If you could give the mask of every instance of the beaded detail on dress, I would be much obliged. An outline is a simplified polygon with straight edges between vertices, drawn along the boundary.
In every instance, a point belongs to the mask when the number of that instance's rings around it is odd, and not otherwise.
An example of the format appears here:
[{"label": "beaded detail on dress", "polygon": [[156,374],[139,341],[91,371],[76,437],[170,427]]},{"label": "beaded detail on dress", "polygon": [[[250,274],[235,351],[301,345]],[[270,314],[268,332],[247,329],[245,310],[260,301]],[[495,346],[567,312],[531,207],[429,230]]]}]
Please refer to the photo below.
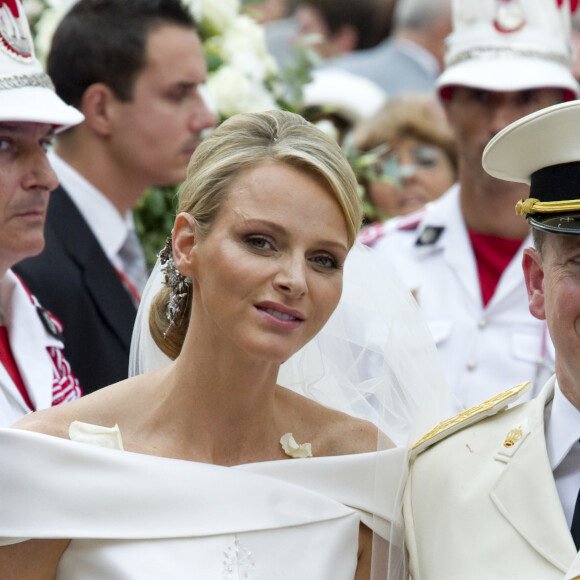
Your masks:
[{"label": "beaded detail on dress", "polygon": [[224,557],[223,566],[223,580],[260,580],[256,571],[254,562],[252,552],[241,544],[238,535],[236,534],[231,545],[226,548],[223,553]]}]

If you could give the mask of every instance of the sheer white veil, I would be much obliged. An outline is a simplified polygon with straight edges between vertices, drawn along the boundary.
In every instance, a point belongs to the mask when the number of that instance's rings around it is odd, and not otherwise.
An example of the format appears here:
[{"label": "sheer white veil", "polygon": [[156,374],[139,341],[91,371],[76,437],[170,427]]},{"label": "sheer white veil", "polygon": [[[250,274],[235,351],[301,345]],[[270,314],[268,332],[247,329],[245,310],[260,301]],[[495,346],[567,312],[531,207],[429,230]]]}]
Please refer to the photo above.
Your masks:
[{"label": "sheer white veil", "polygon": [[[345,265],[342,297],[336,310],[318,335],[281,366],[278,380],[279,384],[327,406],[373,422],[399,447],[413,442],[441,420],[456,413],[459,407],[447,386],[437,351],[414,298],[368,247],[356,244],[350,252]],[[155,344],[149,330],[148,317],[151,300],[161,287],[163,277],[158,260],[143,295],[134,330],[130,360],[130,372],[132,376],[167,365],[170,361]],[[403,530],[400,522],[391,529],[388,579],[404,578]],[[406,468],[403,473],[385,475],[395,481],[401,495],[406,478]],[[385,485],[384,474],[378,470],[376,476],[376,493],[380,494]],[[372,577],[386,578],[384,573]],[[373,564],[375,571],[381,566]]]}]

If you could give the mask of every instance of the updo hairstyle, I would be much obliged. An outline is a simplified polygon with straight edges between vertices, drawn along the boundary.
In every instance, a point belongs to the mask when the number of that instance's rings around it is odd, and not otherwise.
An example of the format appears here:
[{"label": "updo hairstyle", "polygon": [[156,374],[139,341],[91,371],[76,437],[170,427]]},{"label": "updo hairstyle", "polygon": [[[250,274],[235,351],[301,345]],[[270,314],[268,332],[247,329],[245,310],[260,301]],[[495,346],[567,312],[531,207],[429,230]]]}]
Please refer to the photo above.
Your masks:
[{"label": "updo hairstyle", "polygon": [[[297,169],[322,181],[340,206],[346,223],[349,248],[353,245],[361,225],[362,215],[355,176],[339,145],[330,137],[297,114],[278,110],[265,112],[242,114],[232,117],[224,122],[204,139],[193,155],[188,166],[186,178],[178,193],[179,200],[178,211],[190,213],[196,219],[196,234],[202,239],[209,234],[228,195],[231,186],[240,173],[266,161],[277,161]],[[151,334],[159,348],[173,360],[180,352],[188,326],[191,312],[191,294],[187,302],[188,306],[179,322],[168,331],[167,307],[171,289],[164,287],[153,299],[150,311],[149,320]]]}]

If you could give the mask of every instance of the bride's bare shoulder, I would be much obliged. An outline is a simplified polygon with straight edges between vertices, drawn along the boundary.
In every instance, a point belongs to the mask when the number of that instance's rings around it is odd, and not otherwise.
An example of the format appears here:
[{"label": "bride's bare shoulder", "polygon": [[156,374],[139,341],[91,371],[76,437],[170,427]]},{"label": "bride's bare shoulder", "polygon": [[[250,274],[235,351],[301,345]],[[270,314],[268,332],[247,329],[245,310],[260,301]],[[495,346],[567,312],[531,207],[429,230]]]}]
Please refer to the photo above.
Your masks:
[{"label": "bride's bare shoulder", "polygon": [[[373,423],[324,406],[300,395],[291,392],[288,396],[291,404],[297,412],[294,422],[295,439],[299,442],[311,442],[313,454],[317,456],[325,456],[355,454],[376,451],[379,443],[379,430]],[[383,433],[381,437],[381,447],[386,448],[394,446]]]},{"label": "bride's bare shoulder", "polygon": [[116,423],[115,414],[123,408],[122,401],[126,396],[128,388],[135,379],[128,379],[86,395],[77,400],[27,414],[11,427],[11,428],[32,431],[39,433],[69,439],[69,425],[74,421],[80,421],[97,425],[112,426]]},{"label": "bride's bare shoulder", "polygon": [[353,417],[344,413],[332,411],[326,423],[324,432],[321,435],[321,455],[341,455],[362,453],[376,451],[379,443],[379,430],[372,422],[365,420]]}]

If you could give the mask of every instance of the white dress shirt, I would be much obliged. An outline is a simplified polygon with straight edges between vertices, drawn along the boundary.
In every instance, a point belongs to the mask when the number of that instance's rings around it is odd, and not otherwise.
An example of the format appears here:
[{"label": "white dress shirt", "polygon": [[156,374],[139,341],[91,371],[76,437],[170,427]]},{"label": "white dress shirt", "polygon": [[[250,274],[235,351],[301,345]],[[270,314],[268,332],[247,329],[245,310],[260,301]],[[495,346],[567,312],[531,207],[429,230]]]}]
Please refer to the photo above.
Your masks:
[{"label": "white dress shirt", "polygon": [[563,395],[557,382],[551,407],[547,410],[546,425],[546,443],[548,455],[555,479],[558,492],[566,517],[569,527],[571,525],[580,483],[580,411]]}]

